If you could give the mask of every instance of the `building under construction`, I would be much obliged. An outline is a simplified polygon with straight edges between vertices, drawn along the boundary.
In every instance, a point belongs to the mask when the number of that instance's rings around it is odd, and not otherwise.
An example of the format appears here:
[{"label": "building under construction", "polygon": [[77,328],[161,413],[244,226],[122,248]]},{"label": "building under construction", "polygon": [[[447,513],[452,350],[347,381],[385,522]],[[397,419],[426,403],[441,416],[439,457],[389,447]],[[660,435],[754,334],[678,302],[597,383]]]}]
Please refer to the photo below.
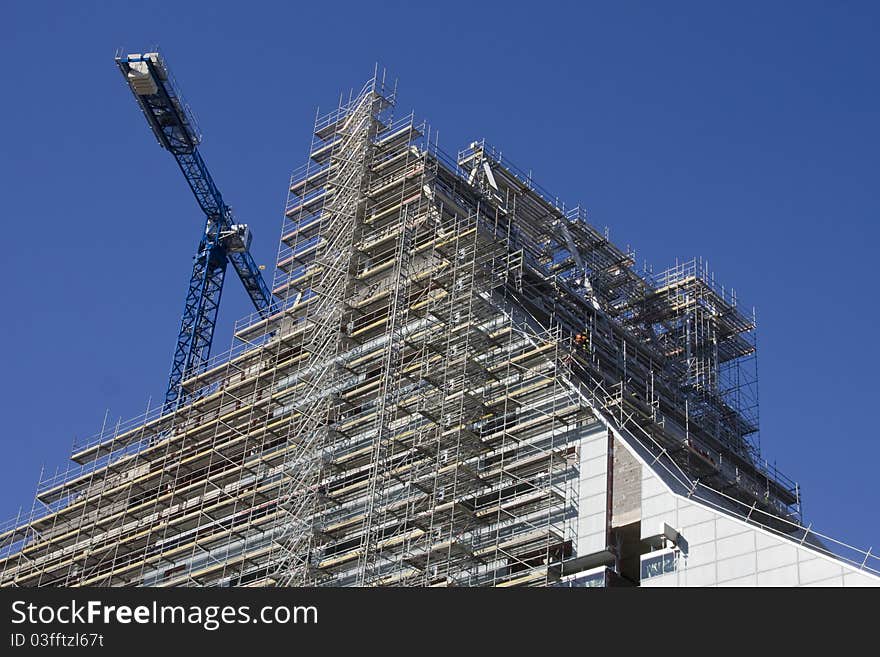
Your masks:
[{"label": "building under construction", "polygon": [[351,586],[879,585],[877,557],[803,528],[798,485],[767,464],[759,454],[754,319],[697,259],[658,273],[636,271],[633,256],[589,223],[581,208],[565,206],[484,142],[473,143],[453,157],[440,149],[426,124],[394,113],[395,94],[379,75],[316,121],[308,162],[291,177],[272,290],[278,306],[236,323],[233,349],[183,372],[178,399],[74,446],[68,469],[41,479],[33,507],[2,529],[0,584],[7,586]]}]

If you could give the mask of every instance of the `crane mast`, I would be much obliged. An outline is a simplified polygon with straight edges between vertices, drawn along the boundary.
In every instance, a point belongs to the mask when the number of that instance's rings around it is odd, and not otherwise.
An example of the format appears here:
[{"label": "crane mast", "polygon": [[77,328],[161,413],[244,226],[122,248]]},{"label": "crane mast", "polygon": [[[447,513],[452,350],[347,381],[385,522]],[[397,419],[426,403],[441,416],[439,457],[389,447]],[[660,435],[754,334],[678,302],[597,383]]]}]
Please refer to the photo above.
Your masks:
[{"label": "crane mast", "polygon": [[277,310],[276,302],[250,253],[251,233],[247,225],[237,223],[230,208],[224,201],[198,149],[201,139],[194,117],[184,102],[162,57],[155,53],[118,55],[116,61],[159,144],[172,154],[205,216],[205,224],[194,260],[165,398],[165,407],[169,410],[179,405],[185,396],[181,386],[183,381],[209,358],[227,265],[231,263],[257,311],[264,318]]}]

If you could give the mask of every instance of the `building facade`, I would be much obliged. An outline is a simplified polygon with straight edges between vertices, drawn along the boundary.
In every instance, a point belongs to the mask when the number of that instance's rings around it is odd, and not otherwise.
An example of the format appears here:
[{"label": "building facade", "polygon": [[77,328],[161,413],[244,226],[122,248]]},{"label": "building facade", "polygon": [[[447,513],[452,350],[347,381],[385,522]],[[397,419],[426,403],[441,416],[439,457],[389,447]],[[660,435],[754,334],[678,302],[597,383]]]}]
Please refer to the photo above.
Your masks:
[{"label": "building facade", "polygon": [[74,449],[72,468],[41,481],[32,513],[11,522],[3,535],[0,586],[389,586],[878,585],[878,560],[801,527],[798,486],[762,461],[755,439],[758,429],[753,320],[697,259],[657,274],[635,272],[633,258],[588,222],[580,208],[567,208],[481,141],[450,157],[413,116],[394,117],[394,96],[378,76],[316,123],[308,163],[292,175],[273,287],[282,309],[269,318],[249,317],[236,324],[234,348],[185,375],[180,403],[106,430]]}]

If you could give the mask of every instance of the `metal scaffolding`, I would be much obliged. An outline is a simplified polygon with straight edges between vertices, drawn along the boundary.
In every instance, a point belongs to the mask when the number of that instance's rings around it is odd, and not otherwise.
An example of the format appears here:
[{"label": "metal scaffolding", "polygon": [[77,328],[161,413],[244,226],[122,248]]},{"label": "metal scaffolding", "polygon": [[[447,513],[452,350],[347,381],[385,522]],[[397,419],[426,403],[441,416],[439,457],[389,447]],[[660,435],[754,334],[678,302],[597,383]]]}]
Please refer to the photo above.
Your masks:
[{"label": "metal scaffolding", "polygon": [[798,500],[795,484],[760,461],[757,446],[757,396],[747,367],[754,362],[754,318],[739,311],[735,297],[716,286],[701,260],[681,264],[657,276],[633,271],[633,258],[588,223],[582,210],[565,207],[481,141],[450,158],[432,141],[429,128],[411,115],[393,118],[394,96],[379,74],[315,124],[309,162],[291,177],[273,288],[281,308],[268,318],[255,315],[236,324],[234,349],[204,364],[183,383],[188,402],[169,414],[158,409],[74,447],[74,467],[40,482],[34,509],[5,532],[0,585],[424,585],[548,585],[559,579],[562,564],[577,552],[578,441],[586,430],[605,424],[630,428],[685,474],[777,522],[796,525]]}]

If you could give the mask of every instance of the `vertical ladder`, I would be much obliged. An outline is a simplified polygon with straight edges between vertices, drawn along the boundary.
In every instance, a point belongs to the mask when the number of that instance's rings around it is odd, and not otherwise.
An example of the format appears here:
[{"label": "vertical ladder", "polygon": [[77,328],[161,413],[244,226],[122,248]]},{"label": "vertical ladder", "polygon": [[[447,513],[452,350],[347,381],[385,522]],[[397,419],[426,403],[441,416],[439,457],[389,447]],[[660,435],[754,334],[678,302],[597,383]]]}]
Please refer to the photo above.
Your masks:
[{"label": "vertical ladder", "polygon": [[281,586],[306,585],[311,575],[311,557],[314,545],[314,526],[320,502],[323,448],[329,434],[333,408],[332,393],[340,369],[336,361],[340,345],[343,304],[350,271],[356,223],[363,208],[363,193],[367,178],[367,165],[377,122],[375,116],[382,99],[376,92],[376,79],[347,107],[347,116],[337,132],[343,137],[333,151],[338,167],[328,184],[336,193],[325,210],[320,232],[325,241],[315,262],[321,269],[320,276],[311,289],[319,297],[310,306],[305,320],[311,323],[303,342],[303,352],[310,354],[300,371],[310,384],[310,389],[295,404],[295,418],[290,422],[289,440],[298,443],[287,463],[288,480],[281,490],[279,498],[286,512],[283,529],[274,540],[279,550],[273,579]]}]

